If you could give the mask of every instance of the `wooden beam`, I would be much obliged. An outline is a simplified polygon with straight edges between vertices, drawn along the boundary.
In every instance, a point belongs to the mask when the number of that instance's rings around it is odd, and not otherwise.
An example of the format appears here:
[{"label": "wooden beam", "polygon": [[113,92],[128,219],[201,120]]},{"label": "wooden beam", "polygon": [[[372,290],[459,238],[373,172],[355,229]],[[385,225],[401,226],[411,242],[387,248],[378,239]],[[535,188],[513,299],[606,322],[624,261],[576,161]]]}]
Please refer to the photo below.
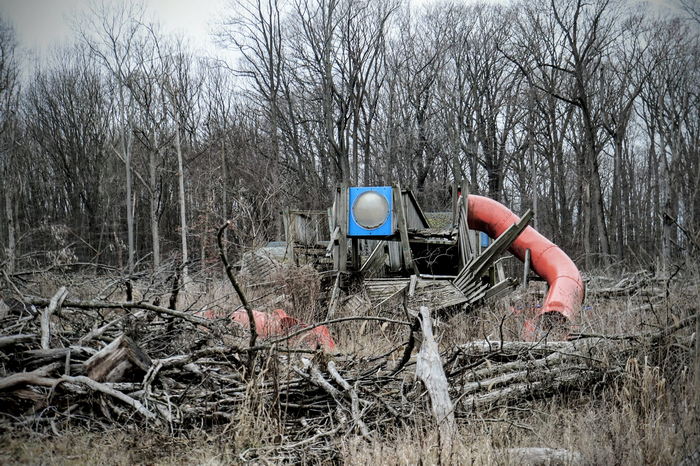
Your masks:
[{"label": "wooden beam", "polygon": [[[406,212],[409,201],[410,202],[423,228],[429,228],[430,225],[426,217],[412,191],[408,190],[402,190],[402,197],[404,200],[404,208]],[[416,228],[418,226],[410,225],[411,228]],[[406,216],[407,220],[408,220],[407,214]]]},{"label": "wooden beam", "polygon": [[396,204],[397,219],[403,258],[404,260],[404,267],[408,270],[413,269],[414,274],[419,275],[417,268],[413,260],[409,241],[405,210],[402,193],[400,185],[398,185],[393,187],[394,198],[394,202]]},{"label": "wooden beam", "polygon": [[531,259],[531,251],[528,247],[525,252],[525,255],[523,263],[523,273],[522,280],[521,284],[526,288],[528,287],[528,283]]},{"label": "wooden beam", "polygon": [[471,239],[472,234],[468,226],[468,201],[469,191],[468,184],[465,179],[462,183],[461,193],[461,197],[458,204],[459,213],[458,214],[458,236],[460,267],[461,268],[471,261],[475,254],[475,249]]},{"label": "wooden beam", "polygon": [[347,238],[348,229],[349,189],[347,183],[343,183],[340,188],[337,221],[340,231],[338,242],[339,242],[339,251],[337,269],[339,272],[343,272],[347,270],[347,253],[348,255]]},{"label": "wooden beam", "polygon": [[341,273],[337,271],[336,279],[331,293],[331,297],[325,321],[326,320],[331,320],[334,316],[337,309],[338,304],[340,296],[341,277]]},{"label": "wooden beam", "polygon": [[419,320],[423,337],[421,347],[416,359],[416,377],[422,381],[430,397],[432,412],[438,426],[438,435],[440,451],[440,464],[448,464],[453,461],[452,450],[454,438],[457,433],[457,426],[454,415],[454,406],[449,394],[449,385],[443,367],[438,345],[434,338],[432,322],[428,308],[423,306],[419,312]]},{"label": "wooden beam", "polygon": [[359,238],[351,238],[351,254],[352,270],[357,272],[360,268],[360,255]]}]

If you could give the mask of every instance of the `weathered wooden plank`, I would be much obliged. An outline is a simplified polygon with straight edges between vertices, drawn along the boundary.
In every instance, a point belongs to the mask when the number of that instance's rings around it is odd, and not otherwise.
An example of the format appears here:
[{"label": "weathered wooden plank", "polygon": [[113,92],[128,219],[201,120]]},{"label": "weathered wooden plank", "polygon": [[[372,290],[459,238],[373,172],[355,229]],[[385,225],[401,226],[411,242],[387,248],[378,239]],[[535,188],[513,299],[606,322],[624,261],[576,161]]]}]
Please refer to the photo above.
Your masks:
[{"label": "weathered wooden plank", "polygon": [[424,279],[414,276],[416,285],[412,285],[412,278],[390,279],[378,279],[366,280],[364,285],[368,297],[374,306],[378,306],[405,292],[408,294],[408,306],[416,310],[422,305],[429,305],[436,311],[449,307],[459,305],[467,302],[467,297],[448,280]]},{"label": "weathered wooden plank", "polygon": [[395,202],[398,203],[397,208],[398,225],[403,258],[404,260],[404,267],[408,270],[413,270],[415,274],[419,274],[416,266],[413,260],[408,235],[408,231],[406,219],[406,214],[403,200],[402,191],[400,185],[398,185],[393,188]]},{"label": "weathered wooden plank", "polygon": [[332,291],[328,309],[325,321],[326,320],[330,320],[334,317],[338,304],[339,299],[340,297],[341,273],[337,271],[336,277]]},{"label": "weathered wooden plank", "polygon": [[401,243],[397,241],[389,241],[388,244],[389,268],[390,272],[398,272],[401,270],[402,258],[401,247]]},{"label": "weathered wooden plank", "polygon": [[483,298],[484,300],[491,299],[502,296],[504,294],[510,291],[515,287],[517,283],[514,279],[510,278],[504,278],[503,280],[492,286],[487,290]]},{"label": "weathered wooden plank", "polygon": [[386,258],[386,241],[382,240],[377,243],[377,244],[367,259],[362,266],[360,270],[364,277],[372,277],[379,273],[384,266]]},{"label": "weathered wooden plank", "polygon": [[360,269],[360,249],[359,242],[358,238],[351,238],[351,257],[352,268],[355,272]]},{"label": "weathered wooden plank", "polygon": [[472,234],[469,229],[468,224],[468,196],[469,192],[468,188],[468,184],[465,180],[462,185],[461,191],[461,195],[458,202],[458,208],[459,210],[458,217],[459,253],[460,267],[464,267],[474,257],[475,253],[471,239]]},{"label": "weathered wooden plank", "polygon": [[452,245],[456,244],[458,235],[457,230],[452,228],[444,229],[430,228],[414,230],[409,229],[408,235],[410,243],[438,244],[441,245]]},{"label": "weathered wooden plank", "polygon": [[413,229],[409,228],[409,238],[412,240],[417,240],[421,238],[439,238],[451,240],[454,242],[456,240],[457,232],[456,228],[429,228]]},{"label": "weathered wooden plank", "polygon": [[416,290],[417,280],[417,275],[411,275],[410,280],[410,282],[408,292],[408,296],[410,297],[414,296]]},{"label": "weathered wooden plank", "polygon": [[402,190],[402,199],[405,212],[406,223],[409,229],[418,229],[427,228],[430,226],[425,215],[421,209],[411,190]]},{"label": "weathered wooden plank", "polygon": [[494,266],[495,270],[496,280],[498,282],[500,282],[506,279],[505,272],[503,266],[503,261],[509,258],[507,257],[502,257],[496,261]]},{"label": "weathered wooden plank", "polygon": [[369,309],[371,303],[370,303],[366,297],[360,293],[355,293],[350,296],[342,302],[343,315],[350,316],[365,315]]},{"label": "weathered wooden plank", "polygon": [[334,226],[331,234],[330,239],[326,248],[326,254],[325,252],[326,257],[331,257],[333,252],[333,249],[338,239],[340,231],[338,226]]}]

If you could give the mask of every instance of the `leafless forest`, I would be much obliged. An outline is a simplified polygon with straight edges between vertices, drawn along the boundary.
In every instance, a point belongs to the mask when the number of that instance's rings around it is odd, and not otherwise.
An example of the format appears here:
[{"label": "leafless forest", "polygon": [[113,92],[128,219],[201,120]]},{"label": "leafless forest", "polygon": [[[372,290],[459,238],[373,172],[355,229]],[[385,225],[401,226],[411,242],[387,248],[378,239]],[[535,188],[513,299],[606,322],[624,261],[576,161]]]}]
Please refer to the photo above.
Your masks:
[{"label": "leafless forest", "polygon": [[[613,464],[697,464],[700,357],[695,336],[700,252],[700,3],[680,0],[670,7],[620,0],[527,0],[499,3],[385,0],[231,0],[211,32],[232,57],[228,62],[195,53],[183,38],[168,35],[138,2],[96,4],[74,23],[76,44],[57,50],[48,61],[27,66],[9,22],[0,21],[0,404],[14,407],[1,417],[2,461],[71,458],[57,446],[67,438],[80,450],[78,462],[261,462]],[[519,212],[535,211],[532,225],[564,250],[584,273],[588,294],[572,340],[539,351],[520,347],[518,321],[506,317],[517,301],[542,296],[534,284],[512,297],[436,321],[436,333],[455,408],[449,433],[414,374],[420,330],[402,310],[371,309],[358,316],[347,305],[331,328],[338,354],[279,352],[275,345],[235,335],[196,314],[207,309],[234,309],[249,299],[262,309],[280,308],[309,323],[326,318],[328,280],[302,264],[282,265],[265,279],[265,293],[241,270],[234,291],[221,263],[220,253],[233,264],[271,241],[285,241],[284,209],[319,211],[331,206],[337,185],[386,186],[398,184],[413,191],[426,212],[451,211],[454,187],[462,184]],[[148,367],[138,380],[91,384],[80,369],[97,351],[125,336],[147,354]],[[548,447],[541,463],[514,447]],[[491,339],[501,341],[498,352],[475,343]],[[150,434],[137,440],[134,427]]]}]

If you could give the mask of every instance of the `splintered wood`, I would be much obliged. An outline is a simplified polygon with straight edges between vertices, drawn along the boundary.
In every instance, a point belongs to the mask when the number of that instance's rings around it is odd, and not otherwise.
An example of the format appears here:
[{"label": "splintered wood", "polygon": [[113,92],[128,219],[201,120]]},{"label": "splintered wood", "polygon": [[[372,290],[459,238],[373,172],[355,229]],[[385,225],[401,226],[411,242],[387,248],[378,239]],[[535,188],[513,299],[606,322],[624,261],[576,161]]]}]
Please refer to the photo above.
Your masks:
[{"label": "splintered wood", "polygon": [[[523,230],[527,227],[533,216],[533,212],[528,210],[518,223],[511,226],[502,234],[484,251],[479,255],[471,259],[463,268],[453,282],[455,286],[467,296],[470,297],[470,302],[475,302],[486,297],[489,285],[481,282],[481,277],[490,266],[497,260],[498,256],[508,249],[513,242]],[[508,283],[503,281],[496,285],[505,288],[514,285],[514,282]]]},{"label": "splintered wood", "polygon": [[95,381],[118,382],[128,379],[141,380],[152,364],[150,359],[128,336],[122,335],[105,347],[90,358],[84,363],[88,376]]},{"label": "splintered wood", "polygon": [[443,367],[438,346],[433,335],[432,323],[429,310],[425,307],[420,307],[419,318],[423,339],[416,363],[416,377],[422,381],[428,391],[433,414],[438,425],[441,454],[441,462],[448,462],[451,456],[454,438],[457,430],[454,414],[454,409],[448,389],[449,385]]}]

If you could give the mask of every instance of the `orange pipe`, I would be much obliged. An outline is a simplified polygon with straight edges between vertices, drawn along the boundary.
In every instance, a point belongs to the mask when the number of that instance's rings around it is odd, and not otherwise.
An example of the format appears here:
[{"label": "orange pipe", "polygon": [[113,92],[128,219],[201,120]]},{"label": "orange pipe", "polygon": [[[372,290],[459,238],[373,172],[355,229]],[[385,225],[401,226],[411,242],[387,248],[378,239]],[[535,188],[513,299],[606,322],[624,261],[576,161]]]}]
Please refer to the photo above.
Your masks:
[{"label": "orange pipe", "polygon": [[[516,239],[508,250],[523,262],[527,248],[531,250],[531,265],[533,270],[549,283],[549,290],[537,317],[554,312],[559,313],[568,319],[572,319],[579,311],[584,297],[584,287],[581,275],[578,269],[571,259],[561,249],[538,232],[529,225]],[[496,238],[511,226],[521,220],[515,214],[502,204],[489,198],[473,195],[468,195],[468,224],[471,229],[482,231],[488,234],[491,238]]]},{"label": "orange pipe", "polygon": [[[288,335],[309,326],[290,316],[283,309],[277,309],[270,313],[256,310],[252,311],[255,327],[259,336],[263,338]],[[326,325],[320,325],[300,334],[291,343],[302,345],[312,349],[320,348],[326,351],[333,351],[336,345]],[[232,313],[209,309],[195,313],[196,316],[212,320],[221,319],[226,317],[247,329],[250,324],[247,311],[240,308]]]}]

